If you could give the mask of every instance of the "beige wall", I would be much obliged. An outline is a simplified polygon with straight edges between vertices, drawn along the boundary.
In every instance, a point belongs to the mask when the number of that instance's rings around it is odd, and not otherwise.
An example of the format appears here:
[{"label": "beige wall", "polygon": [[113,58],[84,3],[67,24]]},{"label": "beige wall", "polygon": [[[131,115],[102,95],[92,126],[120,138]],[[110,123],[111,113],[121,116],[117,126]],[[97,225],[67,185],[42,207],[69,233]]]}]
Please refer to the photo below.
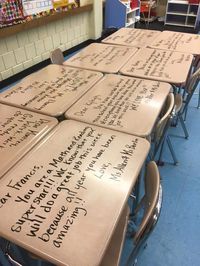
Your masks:
[{"label": "beige wall", "polygon": [[102,2],[99,0],[94,0],[94,9],[92,12],[86,12],[65,18],[34,29],[24,31],[12,36],[0,39],[0,81],[5,79],[48,58],[51,50],[59,47],[63,51],[75,46],[89,39],[94,38],[94,39],[99,38],[102,30],[101,14],[101,10],[97,12],[95,8],[98,7],[97,1]]},{"label": "beige wall", "polygon": [[94,1],[92,0],[80,0],[80,6],[84,6],[85,5],[90,4]]}]

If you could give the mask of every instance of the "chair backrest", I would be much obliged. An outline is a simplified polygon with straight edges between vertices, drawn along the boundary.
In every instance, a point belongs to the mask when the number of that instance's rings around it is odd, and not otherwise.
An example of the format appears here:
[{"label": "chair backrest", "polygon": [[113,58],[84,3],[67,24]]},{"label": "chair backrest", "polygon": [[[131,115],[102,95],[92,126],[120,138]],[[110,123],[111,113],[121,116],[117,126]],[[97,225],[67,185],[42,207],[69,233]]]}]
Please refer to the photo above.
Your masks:
[{"label": "chair backrest", "polygon": [[200,67],[200,56],[196,56],[194,59],[193,68],[193,73],[197,71],[196,70]]},{"label": "chair backrest", "polygon": [[186,84],[185,88],[188,94],[192,94],[196,88],[200,79],[200,64],[199,67],[198,66],[195,72],[194,72],[188,80],[188,82]]},{"label": "chair backrest", "polygon": [[187,108],[190,101],[192,97],[194,92],[199,84],[200,78],[200,66],[199,64],[199,68],[196,69],[196,70],[191,76],[188,80],[188,81],[185,86],[185,90],[187,93],[185,98],[184,96],[184,104],[181,110],[180,111],[181,114],[183,114]]},{"label": "chair backrest", "polygon": [[160,142],[160,140],[163,136],[167,129],[170,123],[169,122],[174,106],[174,97],[173,93],[169,93],[168,97],[167,97],[165,105],[162,112],[163,114],[163,115],[157,123],[155,129],[155,134],[154,139],[155,143],[156,143]]},{"label": "chair backrest", "polygon": [[161,205],[162,195],[162,191],[160,183],[160,176],[158,168],[155,162],[153,161],[152,161],[148,163],[145,178],[145,186],[144,207],[144,212],[142,220],[136,233],[134,236],[134,242],[136,246],[144,239],[145,235],[149,234],[153,229],[156,223],[159,216]]},{"label": "chair backrest", "polygon": [[50,53],[50,57],[52,64],[55,64],[62,65],[64,61],[64,57],[62,51],[58,48],[56,49]]}]

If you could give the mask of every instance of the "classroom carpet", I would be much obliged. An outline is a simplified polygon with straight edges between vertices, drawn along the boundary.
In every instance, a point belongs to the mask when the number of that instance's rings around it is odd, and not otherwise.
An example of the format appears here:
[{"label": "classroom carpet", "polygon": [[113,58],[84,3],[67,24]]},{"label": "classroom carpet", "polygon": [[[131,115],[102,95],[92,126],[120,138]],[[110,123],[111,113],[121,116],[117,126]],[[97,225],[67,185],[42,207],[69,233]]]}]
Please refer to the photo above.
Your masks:
[{"label": "classroom carpet", "polygon": [[[200,266],[200,173],[199,169],[200,165],[200,109],[197,109],[198,94],[194,94],[189,106],[186,123],[189,133],[189,139],[183,138],[183,133],[180,126],[170,128],[171,139],[179,161],[177,166],[172,165],[172,159],[167,147],[165,149],[163,158],[166,164],[159,168],[161,176],[161,182],[163,190],[163,201],[160,218],[154,230],[148,239],[146,248],[142,250],[136,264],[138,266]],[[131,239],[127,237],[122,255],[121,266],[124,266],[130,251]]]}]

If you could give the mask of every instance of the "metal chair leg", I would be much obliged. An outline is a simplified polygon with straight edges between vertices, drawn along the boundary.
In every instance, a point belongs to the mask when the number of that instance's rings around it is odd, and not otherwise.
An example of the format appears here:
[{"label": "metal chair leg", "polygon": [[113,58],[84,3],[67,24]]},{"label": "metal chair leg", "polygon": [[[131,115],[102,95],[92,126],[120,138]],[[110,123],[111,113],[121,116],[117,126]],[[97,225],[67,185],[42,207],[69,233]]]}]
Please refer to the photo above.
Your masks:
[{"label": "metal chair leg", "polygon": [[200,85],[199,87],[199,91],[198,100],[198,105],[197,107],[199,110],[200,106]]},{"label": "metal chair leg", "polygon": [[188,106],[185,110],[184,115],[184,119],[183,119],[185,123],[187,116],[188,110]]},{"label": "metal chair leg", "polygon": [[182,115],[179,114],[178,116],[182,127],[185,135],[185,138],[188,139],[189,135],[189,134],[185,125],[185,123],[183,119]]},{"label": "metal chair leg", "polygon": [[163,166],[164,165],[164,161],[162,161],[163,150],[165,142],[165,138],[164,137],[160,150],[159,157],[157,163],[158,166]]},{"label": "metal chair leg", "polygon": [[176,127],[178,123],[178,116],[175,116],[172,121],[171,126],[172,127]]},{"label": "metal chair leg", "polygon": [[169,136],[167,136],[166,140],[171,154],[175,165],[179,164],[178,163],[178,161],[175,153],[173,147]]}]

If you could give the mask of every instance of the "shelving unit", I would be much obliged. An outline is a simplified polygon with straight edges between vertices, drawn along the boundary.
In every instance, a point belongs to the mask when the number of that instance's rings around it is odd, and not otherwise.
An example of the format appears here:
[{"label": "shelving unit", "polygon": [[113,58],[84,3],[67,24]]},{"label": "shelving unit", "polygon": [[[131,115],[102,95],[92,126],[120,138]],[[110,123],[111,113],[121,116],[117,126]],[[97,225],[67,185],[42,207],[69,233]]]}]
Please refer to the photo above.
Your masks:
[{"label": "shelving unit", "polygon": [[167,6],[166,14],[165,19],[165,25],[170,25],[188,27],[196,29],[198,25],[200,17],[200,4],[189,3],[187,0],[169,0]]},{"label": "shelving unit", "polygon": [[140,20],[140,0],[136,0],[137,5],[133,8],[131,8],[130,1],[110,0],[106,0],[105,7],[105,28],[115,27],[117,28],[128,27],[132,27],[134,28],[136,22]]}]

